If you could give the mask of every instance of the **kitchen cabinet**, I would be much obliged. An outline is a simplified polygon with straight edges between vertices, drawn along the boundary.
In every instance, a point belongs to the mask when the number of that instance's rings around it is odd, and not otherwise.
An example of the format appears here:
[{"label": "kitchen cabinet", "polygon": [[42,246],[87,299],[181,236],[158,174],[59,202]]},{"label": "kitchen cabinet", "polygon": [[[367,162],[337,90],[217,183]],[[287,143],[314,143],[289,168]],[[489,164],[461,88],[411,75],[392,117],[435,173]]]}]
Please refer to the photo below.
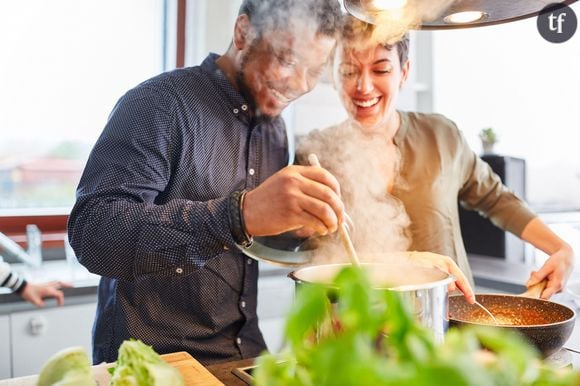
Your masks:
[{"label": "kitchen cabinet", "polygon": [[[9,317],[11,325],[11,346],[12,377],[24,376],[38,373],[46,360],[56,352],[67,347],[76,346],[83,346],[91,358],[91,335],[96,306],[96,303],[85,304],[59,307],[12,313]],[[0,333],[10,329],[1,328]]]},{"label": "kitchen cabinet", "polygon": [[10,336],[10,318],[8,315],[0,316],[0,379],[10,378],[11,374]]}]

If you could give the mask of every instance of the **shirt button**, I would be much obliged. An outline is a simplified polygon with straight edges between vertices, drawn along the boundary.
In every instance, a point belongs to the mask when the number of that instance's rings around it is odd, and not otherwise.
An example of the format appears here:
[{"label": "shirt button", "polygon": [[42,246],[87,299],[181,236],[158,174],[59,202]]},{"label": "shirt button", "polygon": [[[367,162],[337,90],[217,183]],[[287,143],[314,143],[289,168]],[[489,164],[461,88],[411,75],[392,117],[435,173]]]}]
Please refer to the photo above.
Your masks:
[{"label": "shirt button", "polygon": [[176,273],[181,274],[183,273],[183,269],[181,268],[177,268],[176,271]]},{"label": "shirt button", "polygon": [[241,107],[242,110],[245,111],[248,109],[247,105],[245,104],[244,103]]},{"label": "shirt button", "polygon": [[234,114],[238,114],[239,113],[239,109],[235,108],[233,110]]},{"label": "shirt button", "polygon": [[245,308],[246,306],[246,302],[245,301],[241,301],[240,304],[241,308]]},{"label": "shirt button", "polygon": [[230,249],[225,245],[224,244],[223,249],[227,251],[228,250]]},{"label": "shirt button", "polygon": [[252,168],[249,169],[249,173],[252,177],[255,173],[255,170]]},{"label": "shirt button", "polygon": [[252,264],[252,259],[250,258],[247,259],[247,264],[250,265]]},{"label": "shirt button", "polygon": [[241,338],[237,337],[239,338],[236,338],[236,342],[239,346],[242,342]]}]

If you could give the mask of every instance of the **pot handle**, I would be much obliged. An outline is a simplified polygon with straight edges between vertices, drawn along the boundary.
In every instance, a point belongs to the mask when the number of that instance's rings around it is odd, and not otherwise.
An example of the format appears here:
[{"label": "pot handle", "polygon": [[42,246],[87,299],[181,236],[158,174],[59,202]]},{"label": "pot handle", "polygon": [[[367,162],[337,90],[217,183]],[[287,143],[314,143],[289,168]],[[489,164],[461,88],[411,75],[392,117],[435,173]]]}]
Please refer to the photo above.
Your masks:
[{"label": "pot handle", "polygon": [[540,298],[540,296],[544,289],[546,288],[548,281],[549,280],[545,279],[541,281],[532,286],[528,287],[526,291],[519,296],[534,298]]}]

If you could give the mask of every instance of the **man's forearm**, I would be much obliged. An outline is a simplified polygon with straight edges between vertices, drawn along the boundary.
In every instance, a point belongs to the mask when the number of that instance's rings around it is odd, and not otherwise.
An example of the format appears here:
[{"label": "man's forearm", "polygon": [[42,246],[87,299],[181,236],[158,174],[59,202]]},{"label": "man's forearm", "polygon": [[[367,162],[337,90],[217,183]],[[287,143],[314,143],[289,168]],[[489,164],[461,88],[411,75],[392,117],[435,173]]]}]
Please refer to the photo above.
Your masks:
[{"label": "man's forearm", "polygon": [[202,266],[208,259],[224,252],[224,246],[235,248],[229,227],[226,198],[203,202],[196,202],[188,200],[172,200],[162,205],[134,202],[104,197],[80,198],[73,211],[69,223],[69,237],[80,262],[92,272],[103,276],[128,280],[144,275],[176,275],[176,268],[180,268],[180,273],[192,271]]}]

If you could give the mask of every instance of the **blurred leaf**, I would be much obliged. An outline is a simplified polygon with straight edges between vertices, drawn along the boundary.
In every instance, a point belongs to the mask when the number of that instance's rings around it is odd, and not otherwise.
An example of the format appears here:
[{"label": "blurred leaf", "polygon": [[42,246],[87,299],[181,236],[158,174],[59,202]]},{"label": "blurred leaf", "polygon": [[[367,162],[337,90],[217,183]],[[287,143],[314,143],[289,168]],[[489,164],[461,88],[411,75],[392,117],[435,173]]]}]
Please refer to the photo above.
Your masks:
[{"label": "blurred leaf", "polygon": [[347,267],[337,275],[331,287],[315,285],[302,286],[297,293],[296,301],[288,317],[286,328],[287,350],[278,356],[265,355],[259,358],[255,381],[256,386],[327,386],[391,385],[404,386],[514,386],[580,385],[578,373],[569,369],[555,370],[540,363],[538,353],[518,335],[495,328],[450,329],[442,344],[437,343],[432,332],[422,326],[414,319],[409,307],[395,291],[373,290],[363,271],[354,267]]}]

